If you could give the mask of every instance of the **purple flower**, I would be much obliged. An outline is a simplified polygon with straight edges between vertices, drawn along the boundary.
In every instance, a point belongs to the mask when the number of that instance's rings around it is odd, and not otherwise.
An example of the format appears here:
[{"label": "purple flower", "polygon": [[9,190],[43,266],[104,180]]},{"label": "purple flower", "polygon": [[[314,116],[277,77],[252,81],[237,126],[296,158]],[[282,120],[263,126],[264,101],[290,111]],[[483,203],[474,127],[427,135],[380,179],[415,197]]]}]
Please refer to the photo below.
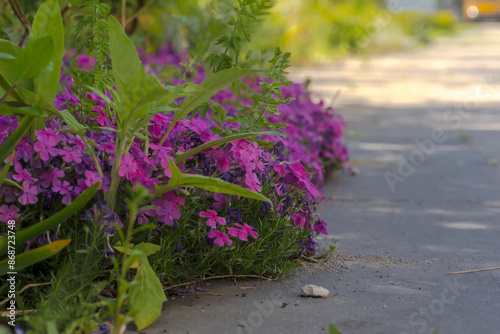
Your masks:
[{"label": "purple flower", "polygon": [[22,182],[32,183],[38,180],[38,179],[32,177],[30,173],[24,169],[22,167],[20,164],[16,164],[14,168],[17,174],[18,175],[14,174],[12,177],[13,179],[17,181]]},{"label": "purple flower", "polygon": [[59,155],[61,155],[63,160],[64,161],[69,163],[73,162],[77,163],[77,164],[82,162],[82,155],[80,151],[76,149],[73,149],[69,147],[65,147],[59,150]]},{"label": "purple flower", "polygon": [[262,189],[260,185],[260,181],[258,179],[257,175],[253,173],[249,173],[247,172],[244,183],[247,185],[250,190],[256,192],[260,192]]},{"label": "purple flower", "polygon": [[128,153],[126,155],[121,158],[118,174],[123,177],[124,175],[127,179],[131,180],[133,173],[134,175],[137,171],[138,165],[132,155]]},{"label": "purple flower", "polygon": [[43,173],[40,178],[42,179],[41,185],[46,188],[48,188],[51,184],[54,186],[61,184],[61,181],[58,179],[64,177],[65,175],[63,171],[56,168],[51,168],[48,173]]},{"label": "purple flower", "polygon": [[219,217],[216,211],[212,210],[209,210],[205,211],[201,211],[199,214],[200,217],[209,218],[206,223],[208,227],[215,228],[217,223],[224,225],[226,224],[226,219],[222,217]]},{"label": "purple flower", "polygon": [[234,237],[238,237],[240,240],[244,241],[248,241],[248,234],[254,238],[254,239],[258,237],[258,234],[255,232],[253,227],[248,225],[245,223],[242,225],[236,222],[235,226],[237,226],[241,228],[242,229],[240,229],[233,227],[228,227],[229,234]]},{"label": "purple flower", "polygon": [[214,239],[214,244],[220,247],[223,247],[225,244],[229,246],[230,245],[232,244],[232,240],[228,237],[226,233],[216,230],[212,230],[208,233],[208,237]]},{"label": "purple flower", "polygon": [[53,157],[58,156],[59,150],[55,148],[57,142],[51,137],[41,131],[37,131],[38,138],[34,145],[34,150],[40,153],[40,158],[44,161],[48,161],[51,155]]},{"label": "purple flower", "polygon": [[0,221],[2,221],[6,223],[10,220],[16,220],[16,222],[19,218],[19,209],[17,206],[13,205],[7,205],[5,204],[0,206]]},{"label": "purple flower", "polygon": [[64,182],[60,183],[53,186],[52,190],[62,195],[65,195],[62,200],[62,204],[68,205],[72,202],[71,195],[71,191],[72,191],[74,187],[70,185],[71,184],[67,181],[62,181]]},{"label": "purple flower", "polygon": [[37,195],[39,194],[39,190],[37,186],[30,186],[27,182],[23,182],[23,187],[25,191],[19,198],[18,200],[22,205],[33,204],[37,203],[38,199]]},{"label": "purple flower", "polygon": [[314,231],[319,234],[329,235],[326,226],[327,228],[327,223],[321,219],[317,220],[319,221],[316,221],[313,227]]}]

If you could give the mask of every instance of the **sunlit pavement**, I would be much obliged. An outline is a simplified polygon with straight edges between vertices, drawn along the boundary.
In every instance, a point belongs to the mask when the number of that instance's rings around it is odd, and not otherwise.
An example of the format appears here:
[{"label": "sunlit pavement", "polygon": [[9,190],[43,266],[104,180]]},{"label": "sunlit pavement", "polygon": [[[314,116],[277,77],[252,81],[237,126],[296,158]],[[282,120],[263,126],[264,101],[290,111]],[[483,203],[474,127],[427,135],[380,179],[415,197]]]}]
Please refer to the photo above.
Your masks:
[{"label": "sunlit pavement", "polygon": [[[453,38],[445,39],[430,47],[413,52],[374,57],[369,61],[349,60],[331,65],[292,69],[293,79],[313,78],[312,88],[329,103],[340,89],[335,106],[348,122],[347,140],[351,151],[352,165],[360,171],[356,177],[344,172],[331,177],[323,189],[330,201],[321,205],[320,214],[329,224],[330,237],[319,240],[324,247],[333,244],[346,255],[345,268],[331,271],[329,266],[293,274],[278,282],[238,281],[236,286],[228,281],[204,283],[209,292],[177,297],[165,304],[164,315],[146,333],[327,333],[328,324],[333,323],[345,334],[356,333],[434,333],[500,333],[500,270],[446,276],[444,273],[500,266],[500,24],[484,23]],[[301,285],[318,284],[331,290],[328,299],[305,299],[298,296]]]}]

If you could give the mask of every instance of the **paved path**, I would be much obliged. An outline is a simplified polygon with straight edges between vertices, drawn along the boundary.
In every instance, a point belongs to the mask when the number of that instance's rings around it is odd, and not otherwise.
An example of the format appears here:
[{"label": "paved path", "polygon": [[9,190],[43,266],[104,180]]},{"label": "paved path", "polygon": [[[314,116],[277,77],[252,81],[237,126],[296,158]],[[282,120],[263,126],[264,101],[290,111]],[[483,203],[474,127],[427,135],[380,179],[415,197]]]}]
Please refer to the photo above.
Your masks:
[{"label": "paved path", "polygon": [[[444,276],[447,272],[500,266],[500,109],[500,25],[482,24],[453,38],[416,52],[377,57],[368,62],[352,60],[324,67],[296,69],[293,73],[294,78],[313,77],[313,88],[329,100],[339,88],[343,91],[335,103],[349,125],[348,140],[353,164],[361,172],[355,177],[342,173],[329,180],[323,192],[332,200],[322,205],[320,212],[329,223],[331,238],[320,240],[326,246],[332,243],[346,255],[321,268],[309,268],[277,282],[240,281],[236,287],[230,282],[214,282],[205,284],[212,294],[187,295],[165,303],[165,314],[147,333],[327,333],[328,323],[334,323],[344,334],[359,333],[375,334],[432,333],[438,329],[441,334],[500,333],[500,271]],[[297,297],[303,284],[319,284],[331,290],[331,297],[319,300]],[[343,269],[330,269],[342,262]]]}]

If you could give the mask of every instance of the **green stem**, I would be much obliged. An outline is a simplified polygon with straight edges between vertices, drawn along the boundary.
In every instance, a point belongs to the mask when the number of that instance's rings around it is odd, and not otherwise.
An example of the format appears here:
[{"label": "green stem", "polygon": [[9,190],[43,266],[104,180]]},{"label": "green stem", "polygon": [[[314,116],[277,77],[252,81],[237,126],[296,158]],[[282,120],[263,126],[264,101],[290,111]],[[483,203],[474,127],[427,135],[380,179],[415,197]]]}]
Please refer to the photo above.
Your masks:
[{"label": "green stem", "polygon": [[121,162],[122,156],[125,150],[126,142],[125,138],[120,138],[119,145],[116,150],[111,173],[111,180],[110,189],[107,195],[107,205],[109,210],[113,212],[116,204],[116,197],[120,179],[120,177],[118,173]]},{"label": "green stem", "polygon": [[88,150],[90,150],[91,154],[92,157],[98,173],[100,176],[102,180],[103,176],[103,173],[98,160],[93,149],[83,135],[78,136],[81,138],[85,145]]},{"label": "green stem", "polygon": [[118,290],[118,296],[116,305],[115,310],[115,327],[113,332],[118,334],[123,324],[123,318],[121,315],[121,308],[123,301],[127,288],[125,288],[123,283],[126,279],[127,270],[129,269],[127,265],[128,257],[128,253],[129,243],[131,239],[134,225],[138,212],[137,202],[128,203],[130,207],[129,212],[129,220],[125,237],[124,246],[124,251],[122,257],[122,263],[119,283]]},{"label": "green stem", "polygon": [[14,83],[5,93],[0,99],[0,104],[2,104],[7,97],[11,94],[19,83],[19,79],[18,82]]}]

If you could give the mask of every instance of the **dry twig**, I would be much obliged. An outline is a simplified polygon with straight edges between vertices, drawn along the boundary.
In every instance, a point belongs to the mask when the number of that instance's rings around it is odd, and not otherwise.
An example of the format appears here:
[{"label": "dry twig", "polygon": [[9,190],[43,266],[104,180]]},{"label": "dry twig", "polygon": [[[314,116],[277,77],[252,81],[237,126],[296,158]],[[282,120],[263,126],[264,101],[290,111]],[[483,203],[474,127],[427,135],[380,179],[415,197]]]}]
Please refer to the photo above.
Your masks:
[{"label": "dry twig", "polygon": [[500,270],[500,267],[495,267],[493,268],[489,268],[473,270],[463,271],[457,272],[453,272],[447,273],[444,275],[450,275],[461,274],[470,273],[486,271],[499,270]]}]

